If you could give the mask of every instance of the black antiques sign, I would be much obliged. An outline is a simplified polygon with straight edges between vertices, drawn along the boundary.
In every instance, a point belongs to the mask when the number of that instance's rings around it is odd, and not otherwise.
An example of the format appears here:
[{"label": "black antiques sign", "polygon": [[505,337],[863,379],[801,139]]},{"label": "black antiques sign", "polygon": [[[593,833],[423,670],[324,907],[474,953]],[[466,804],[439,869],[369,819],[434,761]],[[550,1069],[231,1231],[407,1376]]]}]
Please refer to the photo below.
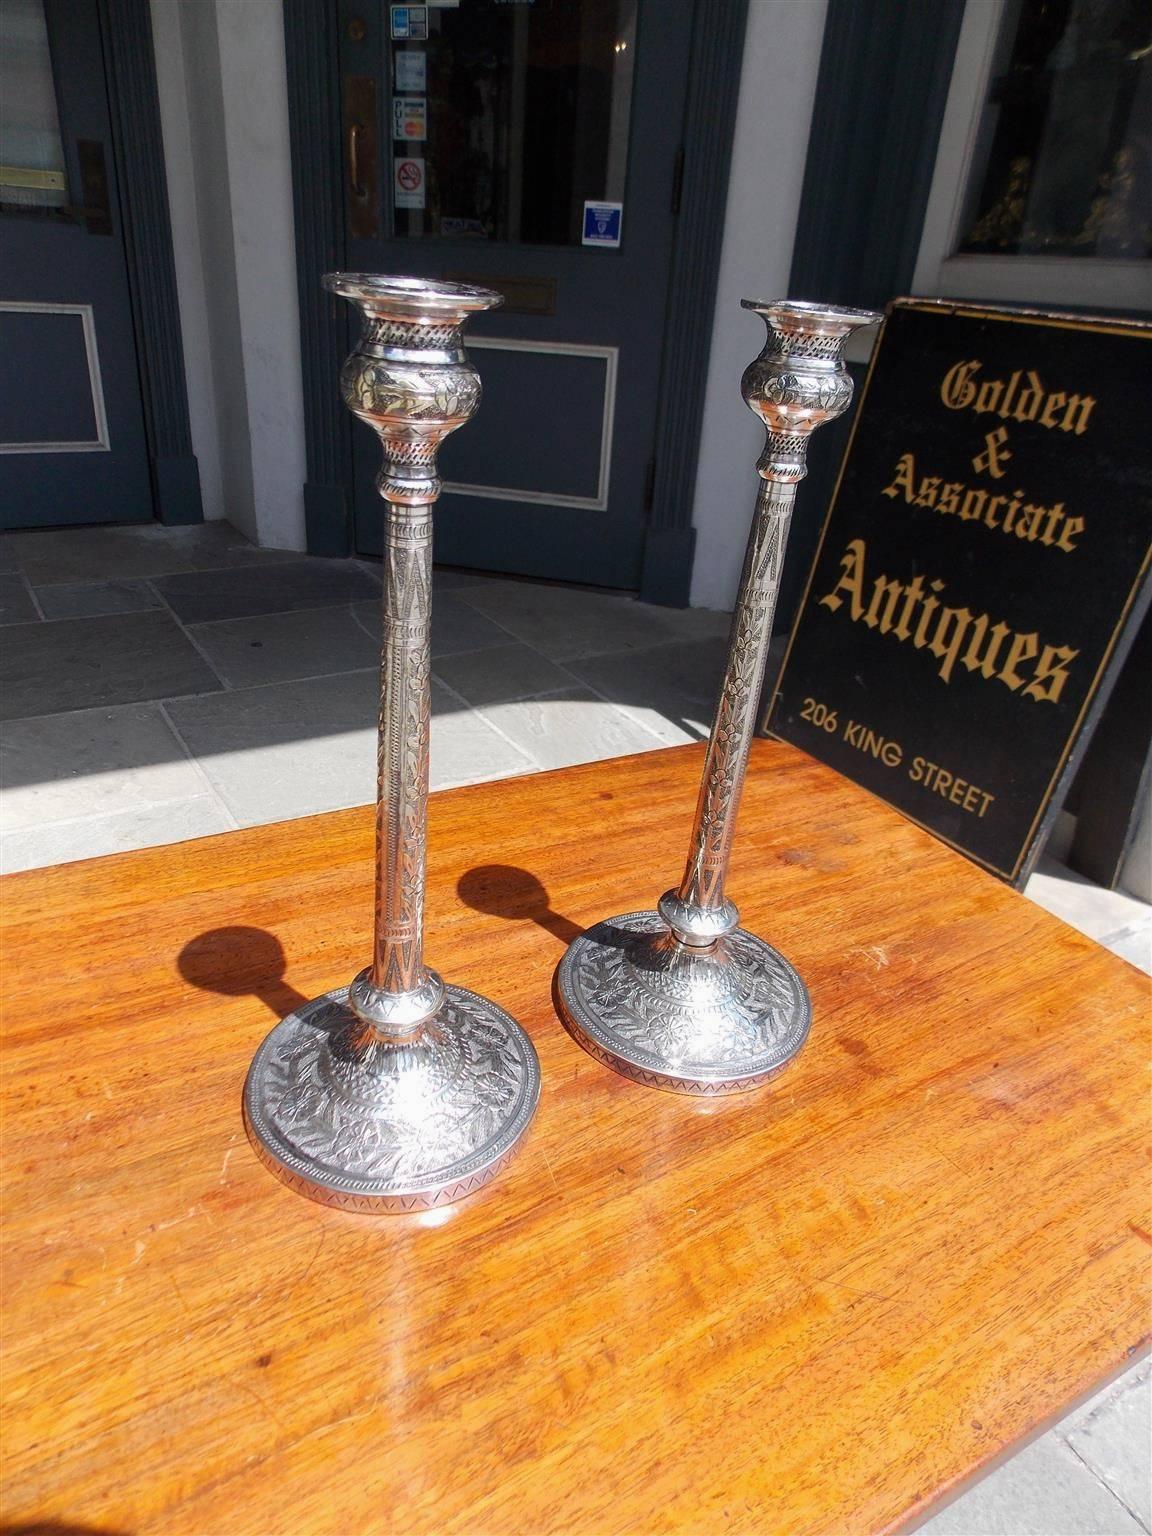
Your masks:
[{"label": "black antiques sign", "polygon": [[944,302],[900,300],[890,309],[861,400],[859,413],[769,715],[768,730],[828,763],[997,874],[1018,883],[1026,878],[1144,607],[1152,530],[1152,326],[973,307]]}]

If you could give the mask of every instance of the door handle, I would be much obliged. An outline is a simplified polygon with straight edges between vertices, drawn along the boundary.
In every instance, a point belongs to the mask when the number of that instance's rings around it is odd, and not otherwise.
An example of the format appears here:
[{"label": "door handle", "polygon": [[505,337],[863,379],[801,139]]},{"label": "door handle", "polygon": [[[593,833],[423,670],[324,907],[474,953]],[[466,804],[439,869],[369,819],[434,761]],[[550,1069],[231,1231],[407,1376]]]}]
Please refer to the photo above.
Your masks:
[{"label": "door handle", "polygon": [[362,200],[366,198],[367,191],[360,181],[359,162],[360,139],[363,133],[363,126],[358,122],[353,122],[348,129],[348,163],[350,190],[355,197]]},{"label": "door handle", "polygon": [[375,79],[370,76],[345,76],[342,84],[343,106],[342,115],[343,147],[345,155],[343,198],[349,236],[354,239],[374,239],[379,235],[380,205],[377,92]]}]

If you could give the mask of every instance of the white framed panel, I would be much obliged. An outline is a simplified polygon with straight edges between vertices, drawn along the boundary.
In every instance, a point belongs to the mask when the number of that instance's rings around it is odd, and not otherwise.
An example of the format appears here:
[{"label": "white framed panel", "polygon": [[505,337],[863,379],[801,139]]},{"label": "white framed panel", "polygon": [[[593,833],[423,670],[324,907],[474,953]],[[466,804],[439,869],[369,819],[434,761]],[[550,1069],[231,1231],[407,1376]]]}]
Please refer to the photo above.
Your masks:
[{"label": "white framed panel", "polygon": [[599,452],[597,492],[593,497],[496,486],[445,481],[442,488],[446,492],[485,498],[603,512],[608,507],[619,351],[618,347],[564,342],[538,342],[525,339],[469,336],[467,348],[486,348],[503,351],[600,359],[605,363],[604,393]]},{"label": "white framed panel", "polygon": [[0,312],[58,315],[75,315],[80,317],[95,427],[95,438],[58,441],[0,442],[0,453],[66,453],[111,451],[92,304],[60,304],[7,300],[0,300]]}]

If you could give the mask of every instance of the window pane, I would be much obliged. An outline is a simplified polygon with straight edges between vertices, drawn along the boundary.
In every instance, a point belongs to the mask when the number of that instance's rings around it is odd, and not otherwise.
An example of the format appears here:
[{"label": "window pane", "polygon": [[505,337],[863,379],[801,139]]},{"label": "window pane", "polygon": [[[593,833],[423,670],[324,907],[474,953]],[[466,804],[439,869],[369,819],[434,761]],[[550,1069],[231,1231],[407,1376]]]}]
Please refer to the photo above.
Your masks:
[{"label": "window pane", "polygon": [[1020,0],[1008,8],[1002,55],[992,81],[981,126],[970,207],[961,226],[960,252],[1139,259],[1152,255],[1152,9],[1147,0]]},{"label": "window pane", "polygon": [[0,7],[0,202],[33,207],[57,207],[68,202],[55,91],[42,0],[2,0]]},{"label": "window pane", "polygon": [[393,31],[411,26],[428,34],[391,39],[394,232],[401,236],[580,245],[585,202],[621,202],[624,194],[635,47],[635,0],[460,0],[460,4],[401,8],[385,6]]}]

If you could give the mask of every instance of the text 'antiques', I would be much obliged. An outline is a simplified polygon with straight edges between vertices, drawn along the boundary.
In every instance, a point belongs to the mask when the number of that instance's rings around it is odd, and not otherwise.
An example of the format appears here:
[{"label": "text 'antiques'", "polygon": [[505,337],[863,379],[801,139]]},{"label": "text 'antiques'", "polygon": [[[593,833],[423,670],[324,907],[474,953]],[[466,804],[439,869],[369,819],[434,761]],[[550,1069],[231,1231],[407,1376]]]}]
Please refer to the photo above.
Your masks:
[{"label": "text 'antiques'", "polygon": [[1149,327],[1020,315],[930,302],[900,301],[888,318],[771,716],[770,729],[832,763],[1001,874],[1022,879],[1091,718],[1138,617],[1152,521],[1152,458],[1136,417],[1149,389]]}]

